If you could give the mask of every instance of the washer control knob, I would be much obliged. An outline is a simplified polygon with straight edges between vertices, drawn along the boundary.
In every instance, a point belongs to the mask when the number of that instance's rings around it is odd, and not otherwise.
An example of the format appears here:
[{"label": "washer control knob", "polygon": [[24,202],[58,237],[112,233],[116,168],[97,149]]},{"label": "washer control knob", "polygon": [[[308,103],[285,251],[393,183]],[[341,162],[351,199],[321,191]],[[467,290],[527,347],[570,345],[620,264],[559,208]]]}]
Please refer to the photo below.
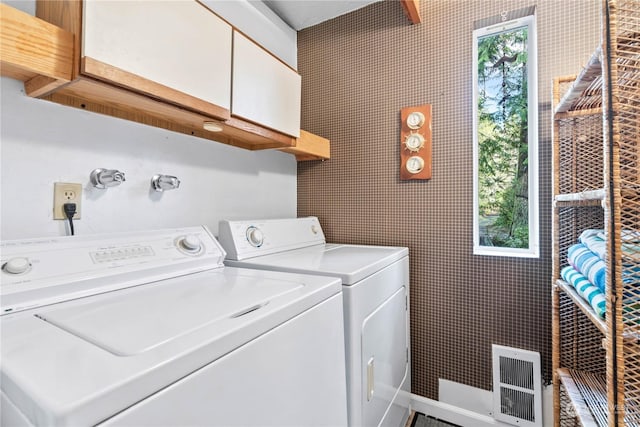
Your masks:
[{"label": "washer control knob", "polygon": [[317,225],[314,224],[311,226],[311,230],[313,234],[317,234],[319,230],[318,229]]},{"label": "washer control knob", "polygon": [[13,274],[21,274],[26,272],[30,269],[31,265],[28,258],[24,257],[17,257],[8,260],[2,268],[6,273]]},{"label": "washer control knob", "polygon": [[181,248],[188,252],[196,252],[200,251],[202,247],[202,243],[198,237],[194,235],[188,235],[179,239],[178,243]]},{"label": "washer control knob", "polygon": [[254,226],[250,226],[246,231],[246,237],[248,241],[251,245],[255,247],[259,247],[263,244],[264,240],[264,236],[261,230]]}]

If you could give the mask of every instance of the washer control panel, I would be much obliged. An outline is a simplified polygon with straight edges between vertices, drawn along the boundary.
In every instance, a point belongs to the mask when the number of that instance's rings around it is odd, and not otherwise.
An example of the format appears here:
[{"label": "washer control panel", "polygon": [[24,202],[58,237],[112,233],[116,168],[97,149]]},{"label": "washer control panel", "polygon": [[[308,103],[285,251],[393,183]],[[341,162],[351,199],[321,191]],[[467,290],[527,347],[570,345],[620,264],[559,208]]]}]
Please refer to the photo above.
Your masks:
[{"label": "washer control panel", "polygon": [[40,305],[140,284],[150,281],[173,277],[199,271],[223,267],[225,251],[205,226],[164,230],[118,233],[103,235],[71,236],[7,241],[1,242],[0,273],[0,315]]},{"label": "washer control panel", "polygon": [[302,218],[228,221],[221,221],[219,225],[219,239],[227,254],[227,259],[234,260],[239,260],[325,243],[325,237],[317,217],[306,217]]}]

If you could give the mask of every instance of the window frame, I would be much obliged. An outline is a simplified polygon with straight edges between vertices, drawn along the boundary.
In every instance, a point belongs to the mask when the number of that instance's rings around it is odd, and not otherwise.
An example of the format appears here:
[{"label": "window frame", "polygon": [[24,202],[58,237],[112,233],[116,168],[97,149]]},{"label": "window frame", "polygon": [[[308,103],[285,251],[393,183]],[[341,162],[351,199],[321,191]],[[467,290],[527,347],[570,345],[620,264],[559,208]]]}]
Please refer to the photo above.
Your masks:
[{"label": "window frame", "polygon": [[[536,15],[532,14],[523,17],[483,27],[473,31],[473,59],[472,63],[473,85],[473,249],[473,255],[485,255],[530,258],[540,258],[539,213],[539,198],[538,117],[538,85]],[[481,38],[514,30],[527,27],[527,69],[528,157],[528,218],[529,248],[516,248],[489,246],[480,246],[479,213],[479,142],[478,138],[479,122],[478,100],[479,96],[478,73],[478,43]]]}]

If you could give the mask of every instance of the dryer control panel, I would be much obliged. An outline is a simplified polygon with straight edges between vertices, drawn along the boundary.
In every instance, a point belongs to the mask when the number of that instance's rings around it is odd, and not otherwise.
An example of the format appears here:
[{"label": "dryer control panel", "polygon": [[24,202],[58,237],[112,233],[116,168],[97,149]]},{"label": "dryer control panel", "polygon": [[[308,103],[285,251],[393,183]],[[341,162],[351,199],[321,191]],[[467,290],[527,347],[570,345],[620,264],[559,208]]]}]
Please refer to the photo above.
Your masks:
[{"label": "dryer control panel", "polygon": [[71,236],[5,241],[0,244],[0,315],[38,306],[150,282],[200,271],[223,267],[225,251],[205,226],[149,231],[117,233],[101,235]]},{"label": "dryer control panel", "polygon": [[317,217],[305,217],[301,218],[256,220],[223,221],[219,222],[219,239],[227,254],[227,260],[241,260],[264,255],[321,244],[325,244],[325,237]]}]

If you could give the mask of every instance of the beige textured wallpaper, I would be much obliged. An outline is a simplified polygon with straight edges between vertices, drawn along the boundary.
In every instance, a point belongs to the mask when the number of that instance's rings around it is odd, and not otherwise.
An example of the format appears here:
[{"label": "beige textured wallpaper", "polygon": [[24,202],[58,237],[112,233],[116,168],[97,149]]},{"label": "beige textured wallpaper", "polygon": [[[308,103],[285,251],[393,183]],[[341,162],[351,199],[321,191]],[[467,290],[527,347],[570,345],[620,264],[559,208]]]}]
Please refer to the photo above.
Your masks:
[{"label": "beige textured wallpaper", "polygon": [[[303,162],[298,165],[298,215],[318,215],[329,241],[334,242],[408,246],[410,251],[411,293],[411,343],[413,393],[437,399],[438,377],[491,390],[491,343],[512,346],[541,352],[545,378],[550,379],[551,351],[550,313],[551,237],[551,80],[554,76],[577,74],[600,40],[599,0],[500,1],[496,0],[422,0],[422,24],[410,26],[398,1],[383,1],[299,32],[299,67],[303,84],[302,128],[331,139],[331,161]],[[472,255],[472,33],[474,21],[536,4],[539,63],[540,226],[541,259],[523,259]],[[433,105],[433,178],[428,181],[403,181],[399,179],[400,138],[400,108],[428,103]]]}]

